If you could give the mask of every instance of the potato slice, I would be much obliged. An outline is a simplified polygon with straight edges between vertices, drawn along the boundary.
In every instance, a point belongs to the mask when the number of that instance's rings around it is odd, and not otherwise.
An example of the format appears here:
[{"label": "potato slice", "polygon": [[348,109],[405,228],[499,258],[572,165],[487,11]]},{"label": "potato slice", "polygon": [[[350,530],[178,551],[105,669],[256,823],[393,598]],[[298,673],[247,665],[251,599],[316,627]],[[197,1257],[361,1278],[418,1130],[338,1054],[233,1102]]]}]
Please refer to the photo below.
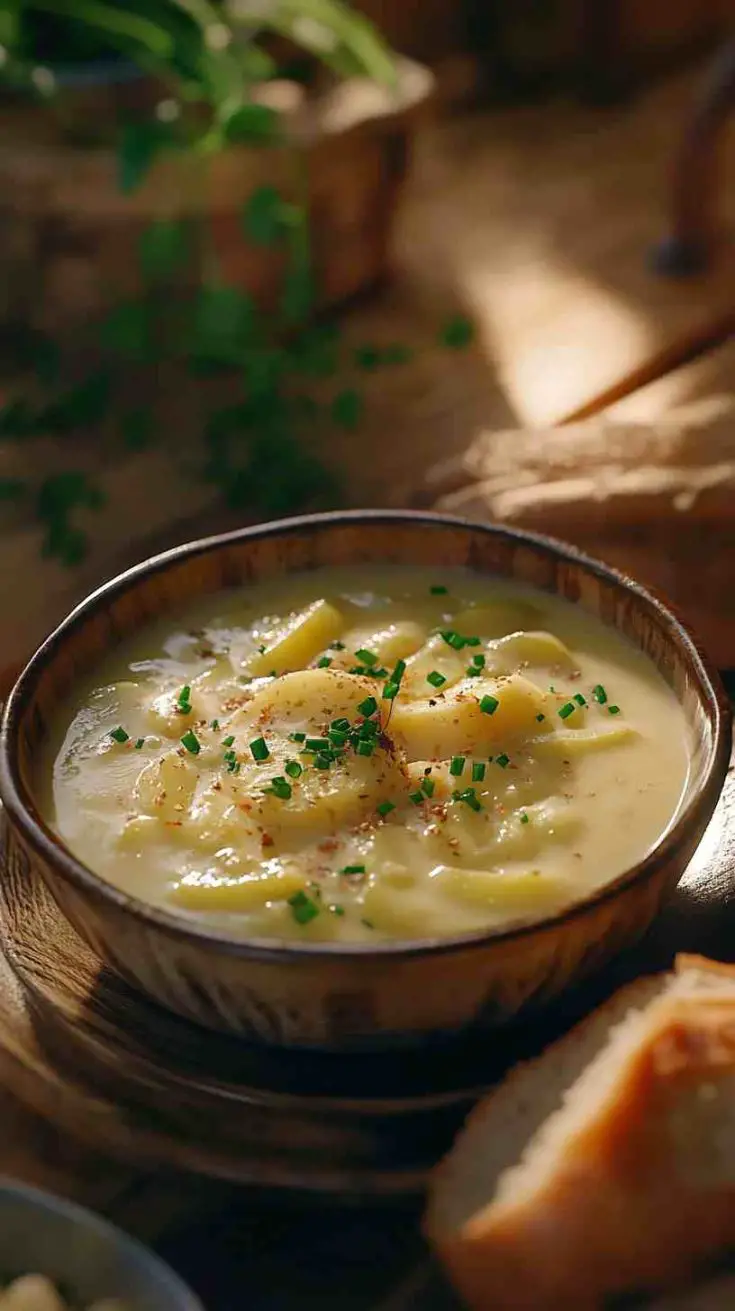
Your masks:
[{"label": "potato slice", "polygon": [[504,870],[463,869],[440,864],[431,873],[430,878],[451,898],[469,906],[495,910],[504,914],[515,912],[521,914],[536,910],[542,912],[569,896],[568,884],[561,878],[544,873],[537,869],[525,869],[520,871]]},{"label": "potato slice", "polygon": [[[401,685],[401,697],[430,698],[451,687],[464,677],[469,663],[469,656],[457,652],[447,644],[441,636],[435,635],[406,661],[407,666]],[[445,681],[438,688],[428,680],[428,675],[435,672],[441,675]]]},{"label": "potato slice", "polygon": [[392,623],[378,630],[373,627],[364,627],[351,629],[342,635],[345,650],[325,652],[332,658],[332,668],[348,669],[361,663],[356,654],[357,650],[365,650],[375,654],[380,665],[390,670],[397,660],[406,659],[417,651],[426,640],[426,630],[417,623],[410,621]]},{"label": "potato slice", "polygon": [[560,640],[550,633],[543,631],[518,631],[491,643],[486,653],[486,668],[493,673],[510,673],[522,667],[546,670],[572,671],[575,665],[571,652]]},{"label": "potato slice", "polygon": [[219,912],[239,913],[260,909],[269,901],[283,901],[305,888],[305,876],[297,871],[284,871],[276,872],[254,872],[234,877],[218,877],[208,871],[187,874],[171,890],[169,898],[179,906],[193,911],[214,913]]},{"label": "potato slice", "polygon": [[541,611],[530,602],[503,599],[488,604],[472,606],[458,613],[452,620],[451,627],[464,636],[478,636],[485,639],[494,639],[525,630],[538,628],[541,617]]},{"label": "potato slice", "polygon": [[[389,727],[390,734],[409,760],[439,760],[457,754],[485,757],[500,745],[504,747],[519,737],[538,729],[537,716],[545,713],[548,698],[522,675],[505,679],[466,679],[434,699],[418,701],[396,699]],[[486,696],[498,702],[492,714],[482,710],[481,703]]]},{"label": "potato slice", "polygon": [[151,762],[142,769],[133,790],[134,803],[143,814],[169,821],[182,818],[188,812],[197,782],[197,771],[187,758],[181,756],[174,750]]},{"label": "potato slice", "polygon": [[627,725],[621,724],[611,728],[588,728],[569,731],[558,731],[545,737],[532,740],[527,743],[528,750],[535,755],[557,758],[568,758],[631,743],[638,737],[638,731]]},{"label": "potato slice", "polygon": [[344,620],[340,611],[322,598],[290,618],[285,625],[266,643],[264,651],[256,651],[245,659],[242,666],[245,671],[255,676],[304,669],[331,642],[339,637],[344,627]]},{"label": "potato slice", "polygon": [[318,735],[336,718],[346,717],[352,721],[359,715],[358,706],[371,694],[380,702],[379,691],[371,679],[331,669],[306,669],[288,674],[263,686],[228,722],[228,731],[235,734],[244,724],[253,729],[260,727],[267,739],[270,726],[285,733],[303,729],[311,736]]}]

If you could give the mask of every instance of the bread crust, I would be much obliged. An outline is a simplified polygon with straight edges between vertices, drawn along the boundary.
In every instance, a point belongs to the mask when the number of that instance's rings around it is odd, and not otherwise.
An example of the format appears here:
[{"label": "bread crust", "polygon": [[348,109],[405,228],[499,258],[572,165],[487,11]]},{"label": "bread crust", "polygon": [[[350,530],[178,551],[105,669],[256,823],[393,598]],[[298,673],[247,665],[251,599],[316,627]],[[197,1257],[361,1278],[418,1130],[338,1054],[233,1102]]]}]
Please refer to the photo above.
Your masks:
[{"label": "bread crust", "polygon": [[[437,1232],[429,1217],[428,1234],[457,1289],[474,1311],[597,1311],[611,1294],[668,1287],[691,1275],[700,1260],[735,1244],[735,1167],[728,1174],[701,1157],[717,1126],[717,1096],[735,1097],[735,998],[719,992],[698,997],[665,996],[649,1005],[647,1034],[628,1056],[602,1102],[580,1121],[537,1182],[519,1199],[492,1203],[472,1217],[458,1233]],[[491,1131],[492,1097],[482,1113]],[[729,983],[735,971],[725,969]]]}]

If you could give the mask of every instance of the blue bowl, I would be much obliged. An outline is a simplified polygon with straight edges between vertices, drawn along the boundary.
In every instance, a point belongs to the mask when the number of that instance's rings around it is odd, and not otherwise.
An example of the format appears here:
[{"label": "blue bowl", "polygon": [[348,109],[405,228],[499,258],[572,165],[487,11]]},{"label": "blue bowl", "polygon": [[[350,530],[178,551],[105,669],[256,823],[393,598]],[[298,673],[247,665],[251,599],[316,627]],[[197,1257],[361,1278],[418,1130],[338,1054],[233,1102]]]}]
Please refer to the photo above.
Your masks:
[{"label": "blue bowl", "polygon": [[202,1305],[172,1270],[143,1246],[94,1214],[72,1203],[0,1176],[0,1286],[23,1274],[36,1273],[46,1275],[75,1306],[85,1308],[96,1300],[107,1298],[119,1299],[127,1311],[203,1311]]}]

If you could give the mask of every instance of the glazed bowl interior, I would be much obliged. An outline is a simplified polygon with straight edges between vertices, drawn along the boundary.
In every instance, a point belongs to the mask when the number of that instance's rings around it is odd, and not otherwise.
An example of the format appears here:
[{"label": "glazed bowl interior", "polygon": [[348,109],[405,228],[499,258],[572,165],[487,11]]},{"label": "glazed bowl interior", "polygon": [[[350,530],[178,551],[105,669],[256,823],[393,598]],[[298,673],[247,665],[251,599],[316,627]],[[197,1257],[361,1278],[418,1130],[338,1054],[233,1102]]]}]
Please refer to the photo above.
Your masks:
[{"label": "glazed bowl interior", "polygon": [[97,1301],[117,1299],[124,1311],[203,1311],[200,1303],[173,1272],[142,1245],[86,1209],[51,1195],[6,1179],[0,1179],[0,1287],[24,1274],[37,1273],[47,1275],[74,1308],[85,1308]]},{"label": "glazed bowl interior", "polygon": [[[48,639],[25,668],[7,703],[0,746],[0,789],[13,828],[64,912],[95,948],[130,977],[132,942],[115,947],[134,917],[142,936],[139,956],[153,955],[152,938],[165,939],[187,988],[173,986],[169,963],[137,968],[136,981],[172,1008],[207,1023],[241,1032],[252,1031],[236,963],[246,961],[261,971],[253,987],[260,992],[264,968],[288,965],[292,973],[278,975],[272,1030],[302,1039],[303,989],[292,976],[295,962],[321,961],[324,973],[315,983],[311,1028],[318,1041],[332,1031],[350,1036],[355,1017],[333,1022],[324,1009],[352,995],[349,970],[361,963],[360,996],[375,993],[357,1029],[390,1028],[391,988],[424,988],[424,998],[406,999],[400,1030],[430,1028],[432,1005],[452,1027],[486,1006],[491,986],[479,976],[478,951],[494,943],[499,949],[487,966],[498,984],[524,934],[532,935],[523,983],[505,985],[500,1010],[521,1008],[525,997],[548,987],[535,976],[551,971],[560,977],[547,988],[557,990],[596,955],[588,939],[608,935],[608,955],[642,932],[695,850],[720,794],[730,755],[730,712],[715,671],[672,611],[638,584],[558,543],[531,535],[443,516],[408,512],[356,511],[288,520],[186,545],[136,567],[91,595]],[[576,604],[617,631],[650,657],[681,705],[691,732],[691,761],[686,791],[667,831],[634,867],[556,915],[439,939],[369,943],[284,943],[262,939],[240,940],[136,899],[107,883],[76,859],[44,821],[36,801],[34,771],[54,716],[75,685],[119,643],[163,614],[184,610],[199,598],[287,573],[328,565],[368,564],[372,562],[465,568],[540,589]],[[456,951],[466,984],[448,1008],[438,962]],[[383,968],[390,958],[397,970],[412,958],[435,958],[435,971],[423,964],[423,983],[404,974],[391,981]],[[576,942],[563,969],[552,966],[560,951],[553,938],[562,923]],[[621,892],[632,893],[618,925],[611,904]],[[216,962],[217,981],[206,979]]]}]

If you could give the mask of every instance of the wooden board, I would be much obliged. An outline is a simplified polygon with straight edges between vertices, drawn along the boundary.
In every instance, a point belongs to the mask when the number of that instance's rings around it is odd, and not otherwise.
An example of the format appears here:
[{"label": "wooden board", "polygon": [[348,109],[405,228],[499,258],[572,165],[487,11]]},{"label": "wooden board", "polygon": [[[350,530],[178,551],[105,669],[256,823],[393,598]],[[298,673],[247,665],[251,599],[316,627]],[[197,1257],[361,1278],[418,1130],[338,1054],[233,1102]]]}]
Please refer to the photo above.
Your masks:
[{"label": "wooden board", "polygon": [[[32,920],[14,924],[16,951],[23,938],[25,988],[0,957],[0,1079],[4,1085],[0,1101],[0,1168],[100,1207],[133,1232],[152,1242],[200,1292],[209,1311],[242,1311],[245,1288],[251,1311],[457,1311],[456,1305],[430,1261],[418,1234],[420,1205],[412,1200],[337,1206],[327,1198],[238,1187],[174,1167],[183,1162],[159,1132],[166,1117],[165,1096],[153,1085],[145,1164],[140,1164],[141,1126],[130,1113],[128,1080],[122,1068],[112,1097],[87,1067],[70,1075],[77,1053],[54,1056],[47,1040],[51,1009],[56,1006],[62,1019],[58,1032],[66,1041],[73,1028],[69,994],[59,993],[53,938],[47,941]],[[646,940],[582,995],[572,998],[535,1033],[507,1038],[506,1057],[536,1049],[620,983],[640,973],[668,967],[676,950],[698,951],[720,959],[732,958],[735,938],[735,772],[731,769],[718,810],[682,883]],[[114,993],[107,990],[95,1015],[77,1013],[75,1024],[96,1036],[115,1019]],[[124,1043],[127,1052],[153,1048],[140,1023],[143,1013],[127,998]],[[117,1140],[102,1155],[96,1133],[106,1114],[116,1125]],[[76,1131],[66,1116],[72,1098],[78,1101]],[[220,1112],[234,1118],[248,1113],[235,1102]],[[83,947],[76,983],[83,983],[86,973]],[[2,930],[7,940],[9,919],[2,915]],[[166,1045],[175,1036],[167,1029]]]}]

